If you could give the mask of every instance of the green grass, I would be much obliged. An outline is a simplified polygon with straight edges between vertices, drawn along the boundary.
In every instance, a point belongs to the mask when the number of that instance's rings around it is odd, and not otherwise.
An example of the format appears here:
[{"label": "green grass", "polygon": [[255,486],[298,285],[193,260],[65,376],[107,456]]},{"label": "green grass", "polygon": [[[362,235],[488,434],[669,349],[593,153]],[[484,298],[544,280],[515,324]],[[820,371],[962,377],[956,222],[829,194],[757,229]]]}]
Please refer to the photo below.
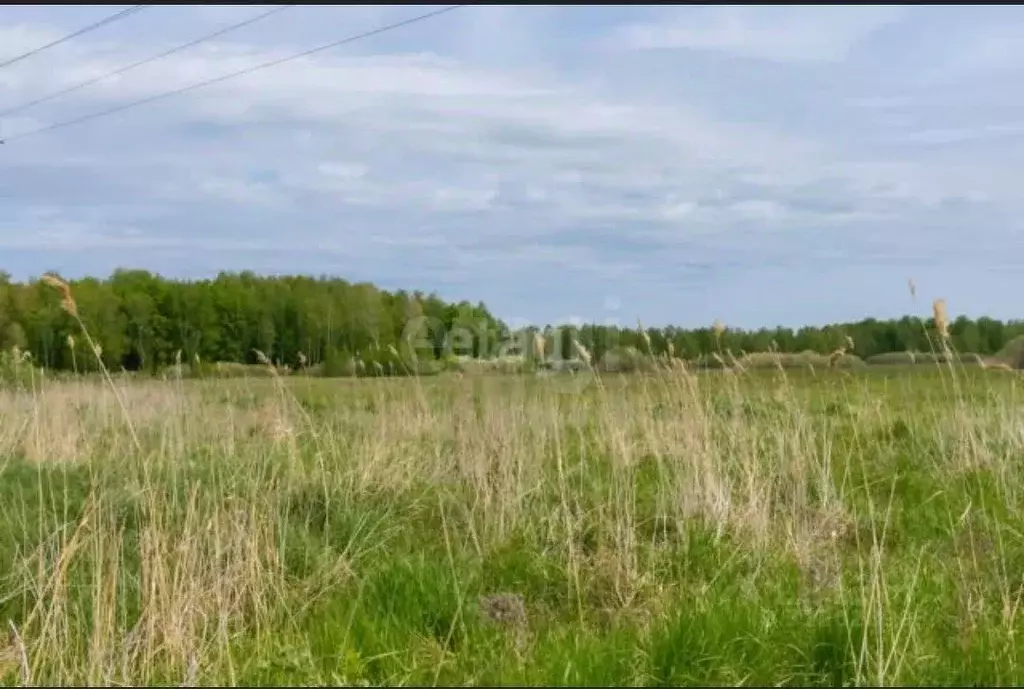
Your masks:
[{"label": "green grass", "polygon": [[[886,368],[882,370],[681,374],[568,378],[477,377],[363,381],[318,379],[142,382],[123,385],[124,407],[99,383],[55,383],[34,391],[0,393],[0,505],[0,621],[16,632],[0,655],[0,673],[9,684],[335,684],[746,685],[1016,684],[1024,682],[1020,605],[1024,583],[1024,425],[1016,375],[977,368]],[[494,619],[492,598],[503,593],[523,602],[525,620]]]}]

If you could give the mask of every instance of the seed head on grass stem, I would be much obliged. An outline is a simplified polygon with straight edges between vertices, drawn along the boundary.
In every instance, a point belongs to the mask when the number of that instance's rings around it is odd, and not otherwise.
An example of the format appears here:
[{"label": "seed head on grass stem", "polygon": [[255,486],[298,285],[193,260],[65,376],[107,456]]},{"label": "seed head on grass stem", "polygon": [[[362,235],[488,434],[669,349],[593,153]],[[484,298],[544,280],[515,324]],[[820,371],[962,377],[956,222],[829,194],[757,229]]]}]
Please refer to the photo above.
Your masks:
[{"label": "seed head on grass stem", "polygon": [[643,326],[640,320],[638,318],[637,322],[638,330],[639,334],[645,345],[647,349],[647,352],[649,355],[653,353],[651,342],[649,334]]},{"label": "seed head on grass stem", "polygon": [[42,276],[41,281],[59,292],[62,299],[62,308],[74,318],[87,342],[95,355],[99,366],[120,407],[123,417],[131,435],[135,448],[141,455],[142,447],[123,398],[120,391],[114,383],[107,368],[103,363],[101,346],[94,341],[80,316],[70,287],[66,281],[53,274],[46,274]]},{"label": "seed head on grass stem", "polygon": [[62,308],[69,314],[76,318],[78,317],[77,305],[73,297],[70,287],[64,280],[57,276],[52,274],[46,274],[42,276],[41,281],[59,292],[62,299]]},{"label": "seed head on grass stem", "polygon": [[540,332],[535,332],[533,336],[533,348],[535,357],[539,360],[543,360],[545,355],[545,340],[543,336]]},{"label": "seed head on grass stem", "polygon": [[836,367],[846,354],[846,347],[839,347],[830,354],[828,361],[828,366],[832,368]]},{"label": "seed head on grass stem", "polygon": [[712,325],[712,329],[716,342],[716,344],[720,349],[721,345],[721,339],[726,329],[725,325],[721,321],[716,319]]},{"label": "seed head on grass stem", "polygon": [[576,353],[580,359],[584,361],[589,367],[592,359],[590,352],[577,340],[573,340],[573,345]]},{"label": "seed head on grass stem", "polygon": [[933,303],[933,317],[937,333],[942,340],[944,344],[948,342],[949,336],[949,322],[947,309],[945,299],[936,299]]}]

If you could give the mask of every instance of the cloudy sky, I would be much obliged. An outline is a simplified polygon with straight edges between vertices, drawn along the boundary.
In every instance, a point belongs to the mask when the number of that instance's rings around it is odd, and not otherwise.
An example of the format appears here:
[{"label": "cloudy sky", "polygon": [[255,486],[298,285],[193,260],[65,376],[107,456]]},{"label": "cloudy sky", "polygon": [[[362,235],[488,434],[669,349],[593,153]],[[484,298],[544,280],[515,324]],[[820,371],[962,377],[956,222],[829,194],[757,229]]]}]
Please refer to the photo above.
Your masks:
[{"label": "cloudy sky", "polygon": [[[177,54],[0,118],[0,267],[22,279],[52,269],[71,277],[133,266],[179,277],[213,276],[218,270],[326,274],[483,301],[508,321],[550,322],[567,318],[659,324],[795,325],[927,311],[931,298],[945,297],[954,313],[1024,317],[1017,295],[1024,291],[1024,92],[1024,11],[1016,7],[875,7],[471,6],[315,55],[68,127],[33,131],[279,58],[444,6],[298,6]],[[265,12],[274,6],[156,6],[0,69],[0,111],[6,111]],[[0,63],[109,15],[119,6],[0,7]],[[907,279],[917,282],[919,303],[908,295]]]}]

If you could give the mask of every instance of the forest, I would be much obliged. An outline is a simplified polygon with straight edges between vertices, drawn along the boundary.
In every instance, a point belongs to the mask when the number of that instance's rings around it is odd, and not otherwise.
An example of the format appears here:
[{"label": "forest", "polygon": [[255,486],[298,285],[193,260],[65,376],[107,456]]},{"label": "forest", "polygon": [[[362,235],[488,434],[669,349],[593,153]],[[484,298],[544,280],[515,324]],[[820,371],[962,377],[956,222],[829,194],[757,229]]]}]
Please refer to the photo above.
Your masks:
[{"label": "forest", "polygon": [[[358,358],[365,362],[385,359],[416,334],[417,357],[438,360],[453,355],[488,359],[507,352],[513,333],[481,303],[447,302],[435,294],[401,290],[390,292],[366,283],[354,283],[334,277],[258,276],[250,272],[219,274],[215,279],[188,281],[168,279],[146,271],[121,269],[105,279],[86,278],[69,281],[79,314],[108,369],[156,372],[178,361],[256,363],[260,351],[279,365],[293,367]],[[634,347],[693,360],[714,351],[794,353],[812,351],[826,354],[840,348],[863,359],[890,352],[927,352],[934,347],[934,323],[931,318],[908,316],[894,320],[869,320],[798,328],[768,327],[753,331],[710,325],[700,328],[621,328],[602,325],[564,326],[554,338],[552,325],[540,330],[554,344],[548,356],[570,358],[574,339],[597,359],[616,347]],[[56,370],[86,370],[96,366],[96,357],[87,348],[75,319],[62,307],[60,294],[40,279],[14,282],[8,274],[0,273],[0,349],[28,352],[37,365]],[[993,356],[1024,331],[1024,321],[1003,322],[985,317],[974,320],[962,316],[949,323],[950,342],[957,351]],[[410,322],[430,324],[420,331],[409,327]]]}]

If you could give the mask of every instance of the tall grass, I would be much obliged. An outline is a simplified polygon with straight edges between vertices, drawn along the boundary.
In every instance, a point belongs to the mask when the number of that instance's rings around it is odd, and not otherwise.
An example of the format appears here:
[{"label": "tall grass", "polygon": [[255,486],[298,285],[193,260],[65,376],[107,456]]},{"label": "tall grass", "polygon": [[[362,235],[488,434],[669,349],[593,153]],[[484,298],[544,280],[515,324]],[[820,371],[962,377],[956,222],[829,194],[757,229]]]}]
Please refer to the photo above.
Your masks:
[{"label": "tall grass", "polygon": [[0,619],[11,632],[0,658],[0,674],[7,683],[36,684],[780,684],[1020,683],[1021,679],[1023,439],[1017,377],[994,371],[958,368],[954,387],[944,366],[925,371],[719,371],[695,375],[678,366],[637,376],[474,377],[368,381],[278,377],[221,381],[40,381],[0,392],[3,517],[0,521]]}]

